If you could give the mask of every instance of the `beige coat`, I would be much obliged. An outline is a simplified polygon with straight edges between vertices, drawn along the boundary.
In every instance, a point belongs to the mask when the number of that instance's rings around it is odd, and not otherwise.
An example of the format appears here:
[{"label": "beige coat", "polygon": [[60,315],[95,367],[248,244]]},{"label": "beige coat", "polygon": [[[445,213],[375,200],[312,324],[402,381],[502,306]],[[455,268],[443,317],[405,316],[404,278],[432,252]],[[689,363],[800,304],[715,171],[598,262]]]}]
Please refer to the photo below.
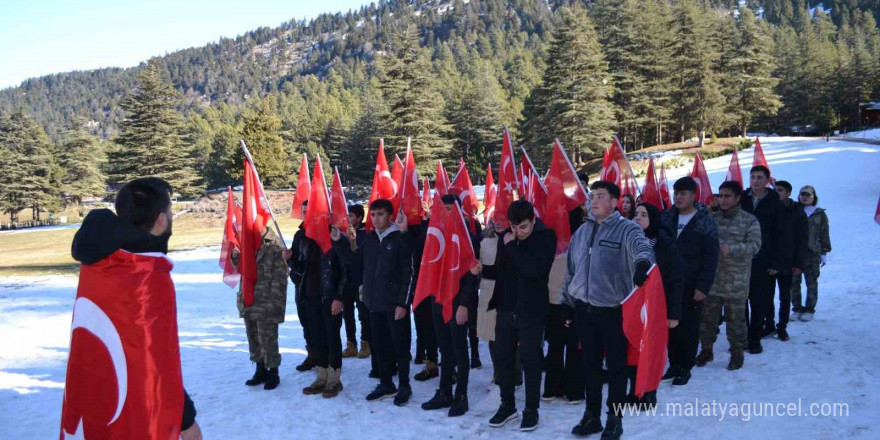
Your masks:
[{"label": "beige coat", "polygon": [[[478,338],[486,341],[495,341],[496,312],[494,309],[489,311],[488,306],[493,294],[495,284],[495,280],[490,280],[482,277],[480,284],[480,292],[478,305],[477,328],[477,334]],[[482,240],[480,248],[480,262],[484,265],[494,265],[496,257],[498,237],[487,237]]]},{"label": "beige coat", "polygon": [[561,292],[567,267],[567,252],[556,256],[552,265],[549,277],[548,287],[549,291],[549,303],[553,305],[560,305]]}]

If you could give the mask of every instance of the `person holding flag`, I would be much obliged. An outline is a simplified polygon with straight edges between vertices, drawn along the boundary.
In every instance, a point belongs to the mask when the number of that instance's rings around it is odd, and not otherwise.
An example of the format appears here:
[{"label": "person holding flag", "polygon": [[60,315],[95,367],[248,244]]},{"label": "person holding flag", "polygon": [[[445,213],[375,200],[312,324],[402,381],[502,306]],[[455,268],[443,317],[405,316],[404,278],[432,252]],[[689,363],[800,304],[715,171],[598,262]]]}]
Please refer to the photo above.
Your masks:
[{"label": "person holding flag", "polygon": [[[86,216],[72,243],[72,257],[81,264],[76,300],[73,313],[68,364],[61,420],[61,438],[83,438],[85,428],[102,438],[133,438],[150,432],[184,440],[202,440],[201,430],[195,419],[197,410],[182,384],[174,285],[170,273],[173,265],[165,256],[172,233],[171,186],[161,178],[149,177],[132,180],[120,189],[115,202],[115,213],[108,209],[93,210]],[[106,422],[112,408],[103,408],[95,393],[107,377],[98,375],[105,371],[94,350],[109,351],[114,363],[127,363],[127,382],[119,385],[126,388],[128,404],[118,403],[114,420]],[[118,346],[99,338],[98,346],[89,341],[97,334],[90,332],[90,339],[82,339],[83,330],[106,324],[104,334],[115,331]],[[122,354],[119,360],[112,354]]]},{"label": "person holding flag", "polygon": [[673,385],[684,386],[689,382],[697,351],[699,340],[699,328],[702,315],[701,309],[705,296],[709,294],[714,282],[719,250],[717,230],[715,223],[705,205],[696,201],[698,184],[693,177],[686,176],[677,180],[673,185],[674,197],[674,205],[661,214],[661,225],[668,230],[675,231],[676,241],[684,263],[684,290],[679,325],[670,330],[668,345],[669,368],[663,376],[663,380],[673,379]]},{"label": "person holding flag", "polygon": [[[634,221],[640,226],[653,249],[658,268],[661,275],[665,298],[667,323],[670,330],[678,325],[681,314],[681,307],[683,299],[683,273],[682,268],[684,264],[672,231],[665,228],[661,225],[661,212],[654,203],[644,202],[637,206]],[[632,366],[627,370],[630,382],[630,391],[627,398],[627,402],[653,406],[657,404],[656,389],[645,393],[639,400],[636,396],[636,388],[637,366]],[[662,350],[666,350],[665,344]]]},{"label": "person holding flag", "polygon": [[[572,430],[572,435],[585,436],[602,432],[602,439],[617,440],[622,433],[622,407],[625,402],[627,341],[624,331],[621,304],[633,289],[633,285],[642,286],[655,259],[651,245],[640,228],[633,222],[625,220],[616,209],[621,195],[618,186],[605,180],[592,183],[591,215],[572,237],[561,297],[564,308],[564,321],[566,325],[574,324],[581,345],[586,377],[586,410],[581,420]],[[609,390],[606,425],[603,432],[600,412],[602,400],[602,373],[603,357],[607,365]]]},{"label": "person holding flag", "polygon": [[[422,276],[419,281],[434,282],[430,289],[435,291],[435,300],[433,304],[433,322],[442,359],[441,367],[440,386],[433,398],[421,405],[423,410],[433,410],[449,408],[448,417],[459,417],[469,410],[467,390],[470,368],[468,354],[468,333],[473,309],[477,303],[481,266],[477,259],[473,244],[474,237],[469,233],[463,214],[463,210],[455,196],[448,194],[442,197],[443,207],[435,205],[437,209],[446,209],[445,221],[437,222],[444,230],[437,229],[443,236],[445,242],[441,253],[436,251],[437,257],[429,256],[431,262],[441,256],[443,265],[433,267],[444,269],[439,276]],[[456,386],[454,396],[452,392],[453,377],[456,373]],[[468,241],[462,243],[466,236]]]},{"label": "person holding flag", "polygon": [[696,360],[696,366],[701,367],[714,360],[713,345],[717,338],[719,322],[723,309],[731,355],[727,370],[735,370],[743,367],[747,333],[745,321],[752,259],[760,248],[762,239],[760,225],[756,218],[740,208],[742,186],[734,180],[723,182],[719,189],[719,203],[720,211],[712,214],[717,226],[720,253],[715,278],[714,288],[704,301],[700,331],[701,351]]},{"label": "person holding flag", "polygon": [[[399,216],[396,223],[392,223],[393,207],[389,200],[377,199],[370,203],[369,211],[373,229],[368,234],[362,247],[356,247],[356,236],[349,234],[346,241],[339,229],[333,229],[330,235],[334,247],[346,261],[350,261],[354,253],[359,253],[364,265],[362,299],[369,309],[372,334],[371,354],[377,357],[380,380],[379,385],[365,397],[368,402],[393,397],[395,406],[405,406],[413,395],[409,382],[411,338],[411,328],[410,311],[413,275],[412,237],[407,232],[406,216]],[[395,365],[398,373],[399,388],[395,386],[392,378]]]},{"label": "person holding flag", "polygon": [[549,276],[556,249],[556,234],[535,217],[534,205],[524,200],[517,200],[509,205],[504,216],[509,222],[512,233],[504,235],[500,243],[503,254],[499,254],[496,259],[495,270],[498,276],[489,309],[497,309],[496,330],[496,356],[501,397],[501,405],[488,424],[493,427],[501,427],[518,416],[514,395],[515,367],[514,355],[519,345],[519,353],[525,375],[526,402],[520,431],[532,431],[537,428],[539,419],[538,409],[540,401],[542,345],[549,302]]},{"label": "person holding flag", "polygon": [[[295,300],[298,320],[303,330],[303,337],[306,342],[307,357],[296,368],[300,373],[314,369],[317,364],[317,357],[311,344],[313,325],[309,320],[308,308],[306,304],[307,291],[311,297],[315,297],[320,288],[320,249],[316,243],[306,235],[306,222],[303,220],[294,236],[291,247],[292,255],[288,260],[288,265],[290,269],[290,278],[295,287]],[[308,201],[304,201],[301,206],[301,217],[305,220],[308,208]]]}]

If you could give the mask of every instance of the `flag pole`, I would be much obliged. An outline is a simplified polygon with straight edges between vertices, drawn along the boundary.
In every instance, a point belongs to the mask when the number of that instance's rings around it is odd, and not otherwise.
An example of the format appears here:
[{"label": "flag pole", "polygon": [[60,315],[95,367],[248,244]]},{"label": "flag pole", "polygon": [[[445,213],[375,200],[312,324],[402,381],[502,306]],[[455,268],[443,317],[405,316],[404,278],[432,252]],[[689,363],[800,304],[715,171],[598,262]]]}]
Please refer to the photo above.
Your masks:
[{"label": "flag pole", "polygon": [[[239,141],[246,158],[254,170],[255,176],[262,192],[265,196],[266,193],[254,162],[244,140],[243,139]],[[288,249],[285,242],[279,225],[276,219],[267,195],[266,200],[267,207],[279,238],[284,249]]]}]

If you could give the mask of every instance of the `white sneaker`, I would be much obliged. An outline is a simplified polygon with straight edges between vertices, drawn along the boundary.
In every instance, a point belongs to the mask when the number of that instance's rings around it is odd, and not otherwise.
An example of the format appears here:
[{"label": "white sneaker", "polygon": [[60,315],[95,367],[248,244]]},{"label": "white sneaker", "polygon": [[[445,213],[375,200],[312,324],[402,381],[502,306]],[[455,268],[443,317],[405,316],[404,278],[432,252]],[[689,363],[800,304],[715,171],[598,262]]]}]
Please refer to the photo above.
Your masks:
[{"label": "white sneaker", "polygon": [[801,315],[800,320],[800,321],[804,322],[808,322],[812,320],[813,318],[813,313],[809,312],[805,312]]},{"label": "white sneaker", "polygon": [[796,321],[800,320],[803,313],[802,312],[792,311],[791,314],[790,321]]}]

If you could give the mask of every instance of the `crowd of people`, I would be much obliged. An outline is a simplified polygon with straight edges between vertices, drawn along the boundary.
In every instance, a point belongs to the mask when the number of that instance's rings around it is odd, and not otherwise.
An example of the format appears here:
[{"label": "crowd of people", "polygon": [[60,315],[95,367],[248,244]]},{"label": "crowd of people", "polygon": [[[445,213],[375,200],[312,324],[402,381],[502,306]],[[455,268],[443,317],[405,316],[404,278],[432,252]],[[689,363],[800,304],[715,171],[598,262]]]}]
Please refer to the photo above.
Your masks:
[{"label": "crowd of people", "polygon": [[[258,278],[253,306],[239,304],[256,373],[245,384],[272,389],[279,385],[278,325],[284,318],[287,276],[295,285],[297,311],[308,353],[297,371],[315,371],[315,379],[302,393],[332,398],[342,391],[342,358],[371,358],[369,377],[379,381],[366,400],[392,399],[395,405],[404,406],[413,398],[410,377],[413,319],[416,339],[415,363],[424,367],[411,378],[422,382],[439,377],[437,392],[420,406],[425,410],[446,410],[451,418],[468,412],[468,370],[482,367],[478,341],[487,341],[496,385],[500,387],[501,405],[488,424],[496,428],[520,417],[513,390],[524,383],[525,399],[520,429],[526,432],[538,428],[540,402],[558,399],[587,406],[582,419],[571,431],[578,437],[602,432],[602,439],[617,439],[622,433],[622,409],[625,404],[657,405],[656,389],[637,398],[634,391],[637,366],[628,366],[621,304],[634,287],[642,285],[655,263],[662,276],[667,305],[669,366],[662,378],[677,386],[687,385],[694,370],[714,360],[713,345],[724,322],[730,347],[728,370],[743,369],[745,351],[757,355],[763,351],[762,340],[772,337],[788,342],[790,320],[811,321],[817,303],[819,273],[831,249],[827,216],[812,185],[802,187],[797,201],[791,200],[792,184],[781,180],[771,182],[768,168],[756,165],[750,172],[750,188],[744,189],[735,180],[722,183],[710,207],[697,202],[698,184],[689,176],[674,182],[674,204],[664,211],[622,192],[613,182],[593,182],[588,203],[568,213],[572,236],[568,251],[556,256],[556,233],[543,224],[529,201],[517,200],[508,207],[509,228],[500,227],[488,219],[483,231],[477,218],[466,218],[478,261],[461,280],[453,305],[454,317],[444,323],[441,306],[429,300],[411,308],[430,219],[408,226],[404,215],[395,217],[389,200],[375,200],[367,207],[373,229],[367,233],[363,206],[349,206],[349,231],[331,230],[332,248],[326,253],[305,234],[305,224],[300,226],[289,252],[269,227],[265,229],[263,246],[257,256]],[[446,210],[461,210],[461,200],[449,193],[441,198]],[[607,414],[602,424],[602,388],[608,383]],[[360,350],[356,332],[355,311],[361,324]],[[778,320],[774,307],[777,285],[780,291]],[[802,277],[807,280],[806,302],[801,293]]]}]

